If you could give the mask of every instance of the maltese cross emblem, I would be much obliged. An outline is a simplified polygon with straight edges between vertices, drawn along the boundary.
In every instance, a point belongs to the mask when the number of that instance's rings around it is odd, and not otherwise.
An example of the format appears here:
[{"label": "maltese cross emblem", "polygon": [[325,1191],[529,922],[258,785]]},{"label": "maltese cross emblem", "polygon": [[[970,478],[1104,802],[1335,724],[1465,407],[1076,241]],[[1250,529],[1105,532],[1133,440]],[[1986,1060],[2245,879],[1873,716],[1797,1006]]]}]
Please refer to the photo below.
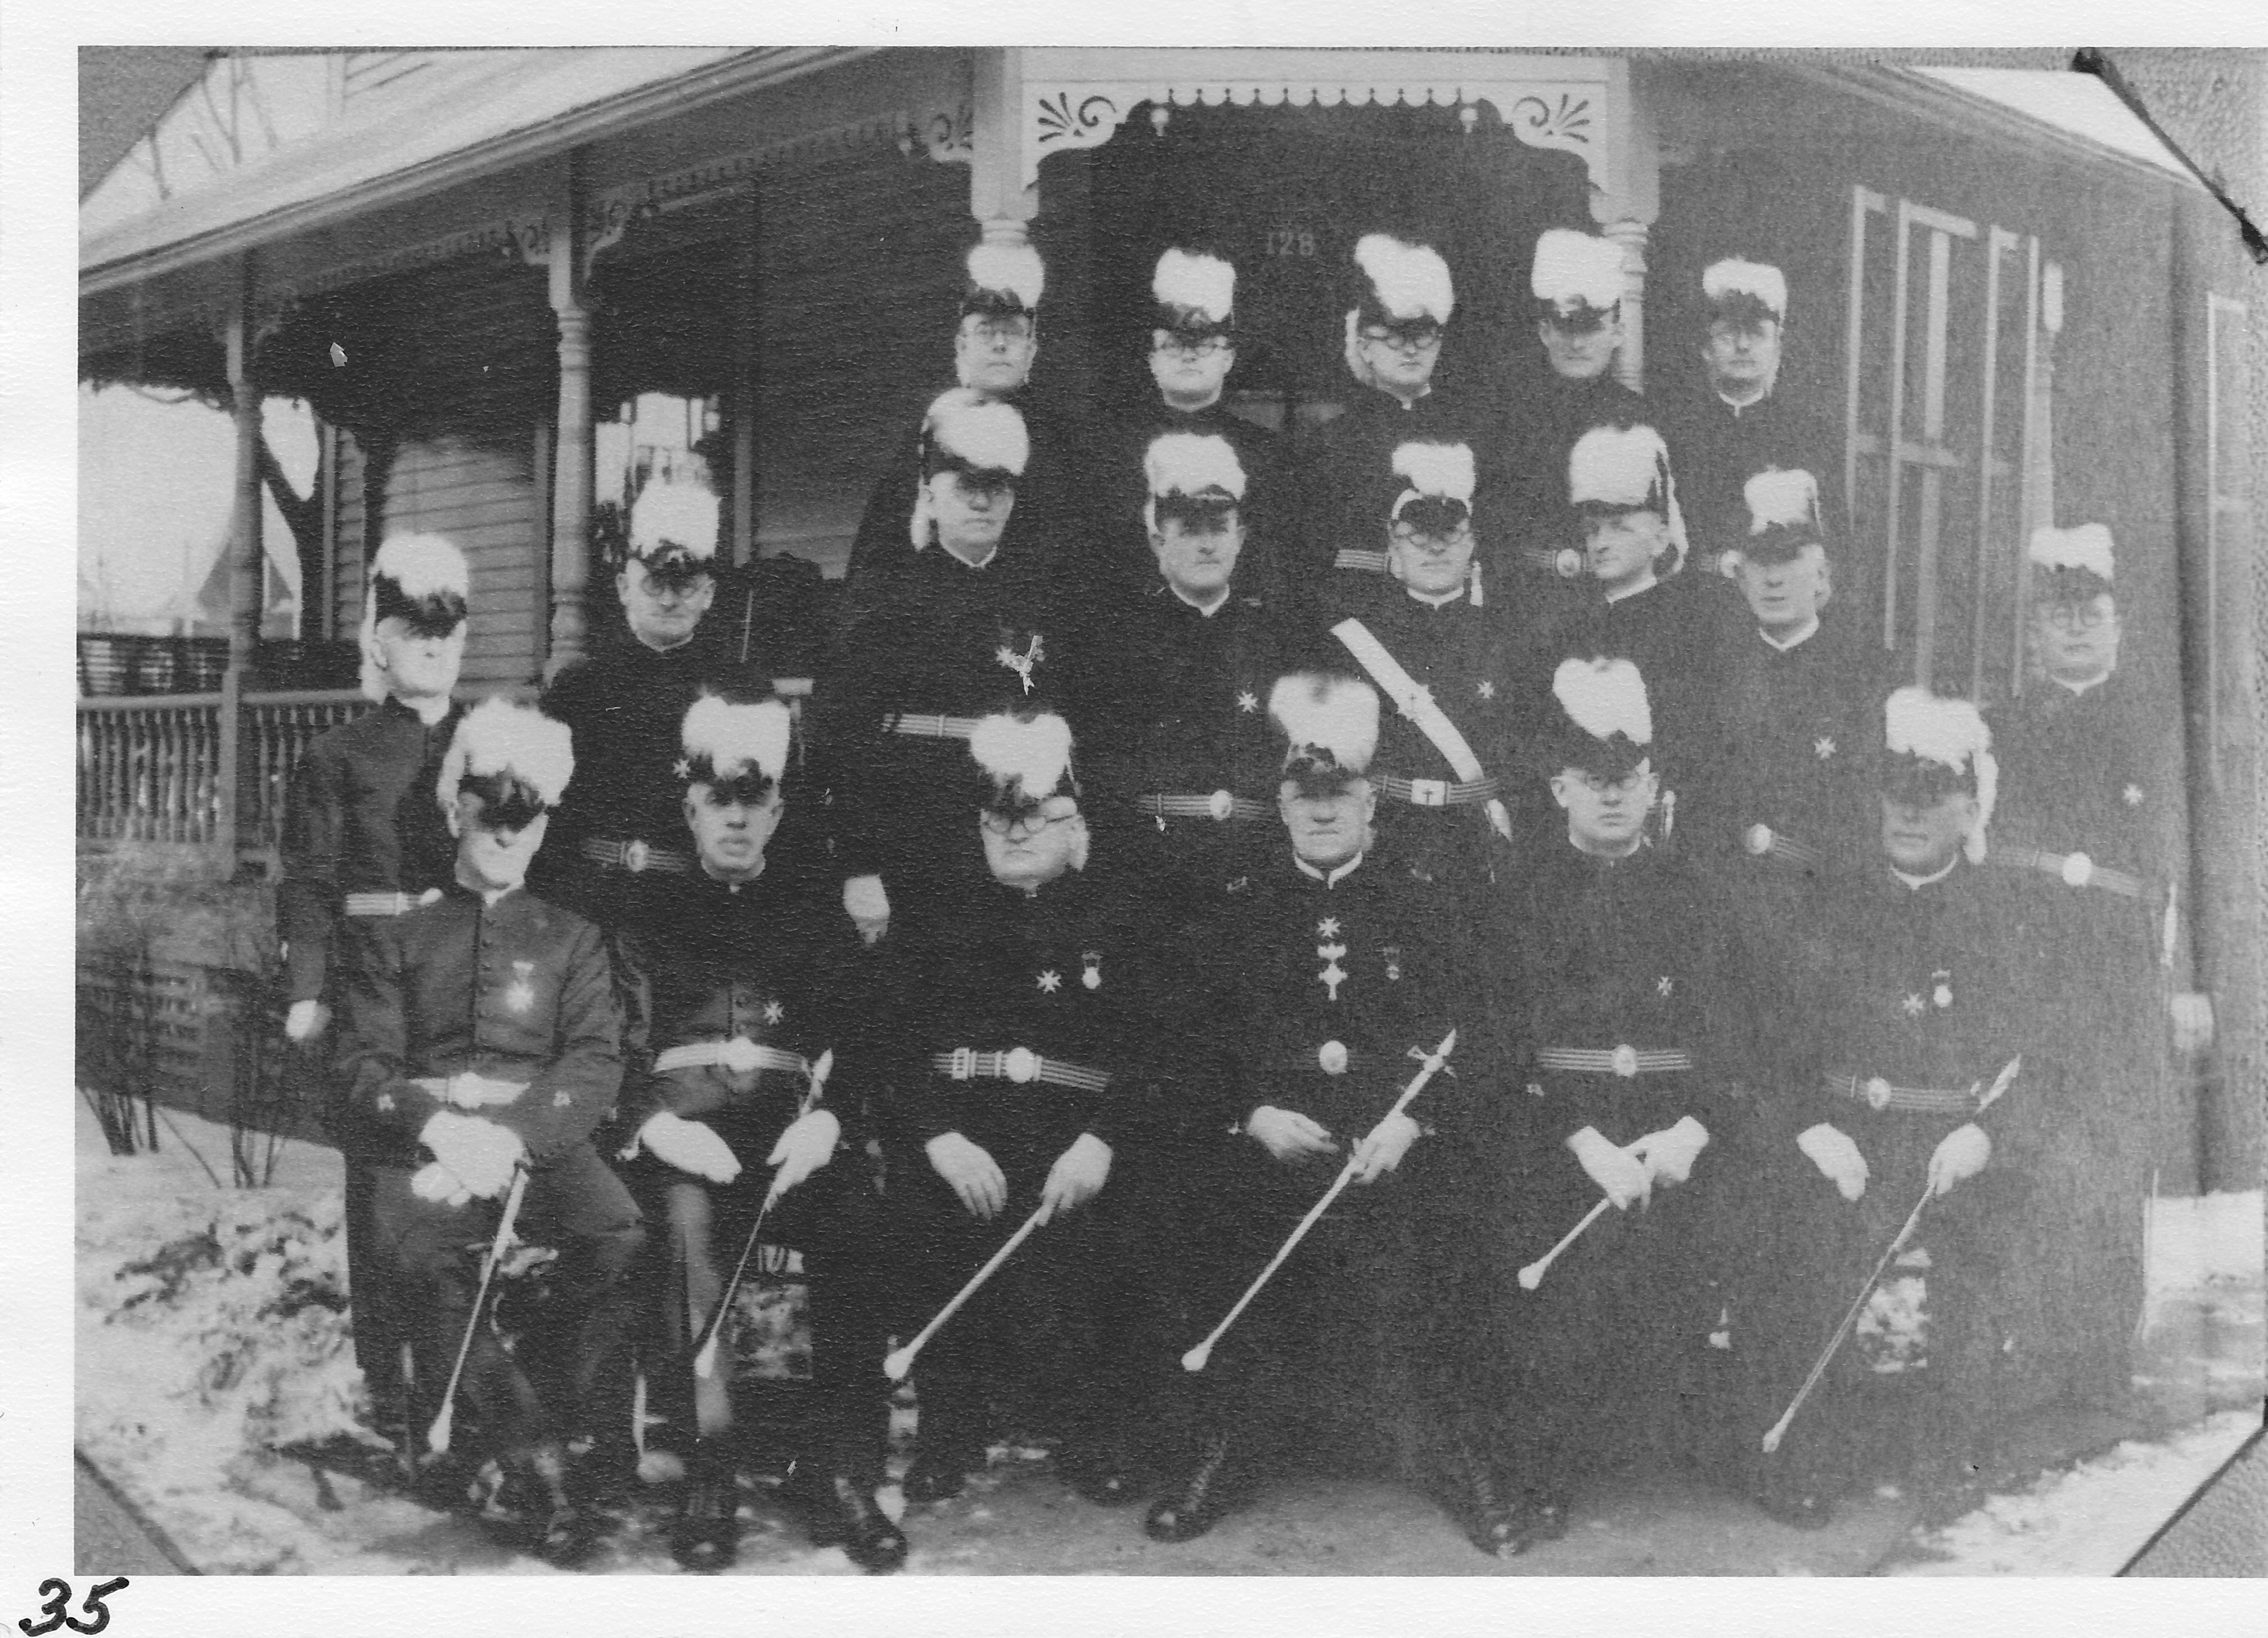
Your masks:
[{"label": "maltese cross emblem", "polygon": [[1832,757],[1837,753],[1837,746],[1833,737],[1822,735],[1815,739],[1814,748],[1815,756],[1822,760]]},{"label": "maltese cross emblem", "polygon": [[1910,1017],[1918,1017],[1924,1013],[1926,1005],[1924,999],[1919,993],[1909,993],[1904,999],[1902,1004],[1904,1014]]},{"label": "maltese cross emblem", "polygon": [[1665,975],[1658,978],[1655,986],[1657,994],[1663,999],[1668,999],[1673,992],[1674,982],[1671,977]]},{"label": "maltese cross emblem", "polygon": [[1060,973],[1054,970],[1046,970],[1037,976],[1037,986],[1042,993],[1053,994],[1059,990],[1061,983]]},{"label": "maltese cross emblem", "polygon": [[1492,680],[1484,679],[1477,682],[1476,687],[1477,696],[1484,700],[1493,700],[1496,696],[1496,686]]},{"label": "maltese cross emblem", "polygon": [[2122,793],[2124,801],[2130,807],[2139,807],[2145,800],[2145,793],[2139,785],[2130,783],[2125,786]]},{"label": "maltese cross emblem", "polygon": [[762,1010],[762,1015],[765,1023],[777,1026],[783,1021],[784,1009],[783,1004],[775,999],[767,1001]]},{"label": "maltese cross emblem", "polygon": [[1245,713],[1256,713],[1259,709],[1256,695],[1252,690],[1239,690],[1236,698],[1236,702],[1239,711]]},{"label": "maltese cross emblem", "polygon": [[535,1002],[532,979],[535,963],[531,961],[516,960],[512,963],[514,977],[503,999],[507,1009],[516,1014],[526,1013]]},{"label": "maltese cross emblem", "polygon": [[676,777],[681,780],[688,779],[690,772],[690,764],[688,758],[681,756],[674,761],[673,770]]}]

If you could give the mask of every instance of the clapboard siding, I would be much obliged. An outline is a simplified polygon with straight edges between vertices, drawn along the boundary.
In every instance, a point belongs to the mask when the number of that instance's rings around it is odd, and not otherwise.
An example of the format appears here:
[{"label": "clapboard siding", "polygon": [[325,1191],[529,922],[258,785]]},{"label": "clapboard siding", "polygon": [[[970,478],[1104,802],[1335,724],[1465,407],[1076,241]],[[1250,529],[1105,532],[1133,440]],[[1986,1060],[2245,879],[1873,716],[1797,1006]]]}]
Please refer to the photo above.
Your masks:
[{"label": "clapboard siding", "polygon": [[556,395],[556,329],[539,276],[503,258],[480,257],[453,262],[373,287],[369,296],[392,316],[388,350],[357,426],[341,438],[336,605],[342,631],[359,624],[366,554],[388,534],[425,530],[446,535],[465,551],[472,570],[472,616],[463,677],[471,684],[526,682],[540,671],[547,620],[539,486],[549,476],[534,470],[535,428]]}]

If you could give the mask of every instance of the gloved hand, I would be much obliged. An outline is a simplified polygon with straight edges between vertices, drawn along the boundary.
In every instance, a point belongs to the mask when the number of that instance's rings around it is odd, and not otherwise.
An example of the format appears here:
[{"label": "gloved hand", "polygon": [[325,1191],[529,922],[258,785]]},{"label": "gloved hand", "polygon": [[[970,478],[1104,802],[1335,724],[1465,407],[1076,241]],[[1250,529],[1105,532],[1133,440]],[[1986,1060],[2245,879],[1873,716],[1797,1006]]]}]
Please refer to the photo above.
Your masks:
[{"label": "gloved hand", "polygon": [[1856,1202],[1863,1196],[1870,1176],[1868,1165],[1854,1141],[1833,1125],[1822,1122],[1798,1134],[1797,1146],[1827,1179],[1834,1184],[1847,1202]]},{"label": "gloved hand", "polygon": [[1681,1118],[1673,1126],[1644,1135],[1631,1147],[1631,1155],[1646,1167],[1650,1183],[1674,1184],[1689,1181],[1695,1159],[1710,1140],[1710,1133],[1690,1115]]},{"label": "gloved hand", "polygon": [[455,1176],[472,1194],[492,1199],[508,1187],[513,1169],[526,1158],[524,1146],[517,1133],[490,1121],[446,1110],[435,1112],[420,1132],[419,1139],[447,1171]]},{"label": "gloved hand", "polygon": [[1356,1145],[1354,1182],[1366,1184],[1395,1169],[1421,1133],[1417,1120],[1403,1112],[1393,1112],[1381,1120]]},{"label": "gloved hand", "polygon": [[639,1140],[667,1164],[719,1184],[730,1184],[741,1171],[741,1163],[729,1145],[706,1123],[685,1119],[664,1110],[649,1118],[639,1129]]},{"label": "gloved hand", "polygon": [[1082,1133],[1055,1162],[1042,1187],[1040,1221],[1044,1225],[1059,1214],[1075,1211],[1101,1192],[1107,1183],[1114,1155],[1108,1144],[1091,1133]]},{"label": "gloved hand", "polygon": [[1338,1147],[1328,1130],[1304,1114],[1270,1105],[1255,1107],[1244,1123],[1245,1131],[1265,1147],[1272,1158],[1282,1163],[1297,1164],[1320,1155],[1335,1154]]},{"label": "gloved hand", "polygon": [[445,1096],[458,1108],[469,1111],[486,1107],[504,1105],[517,1102],[529,1083],[491,1077],[468,1070],[450,1077],[446,1082]]},{"label": "gloved hand", "polygon": [[765,1162],[777,1169],[770,1191],[770,1199],[778,1199],[829,1161],[840,1137],[840,1120],[833,1112],[823,1108],[808,1110],[784,1130]]},{"label": "gloved hand", "polygon": [[328,1029],[331,1016],[330,1009],[319,1000],[309,998],[295,1001],[288,1008],[284,1028],[286,1038],[294,1043],[307,1043],[321,1036]]},{"label": "gloved hand", "polygon": [[1992,1148],[1990,1137],[1982,1127],[1971,1122],[1955,1129],[1941,1140],[1933,1153],[1927,1171],[1930,1189],[1935,1195],[1946,1195],[1957,1184],[1979,1173],[1988,1162]]},{"label": "gloved hand", "polygon": [[452,1172],[437,1160],[427,1163],[414,1175],[411,1185],[413,1193],[420,1199],[453,1207],[466,1206],[473,1197],[470,1190]]},{"label": "gloved hand", "polygon": [[950,1185],[965,1207],[982,1220],[990,1221],[1005,1205],[1005,1177],[989,1153],[958,1132],[948,1132],[930,1140],[924,1149],[935,1171]]},{"label": "gloved hand", "polygon": [[870,946],[879,941],[887,931],[891,911],[881,877],[876,874],[846,879],[843,893],[843,906],[854,923],[864,942]]},{"label": "gloved hand", "polygon": [[2211,1046],[2214,1034],[2214,1015],[2210,997],[2198,992],[2176,992],[2168,999],[2175,1051],[2186,1055],[2202,1052]]},{"label": "gloved hand", "polygon": [[1626,1150],[1611,1143],[1594,1127],[1585,1126],[1566,1140],[1566,1144],[1588,1174],[1618,1210],[1627,1210],[1631,1204],[1644,1206],[1650,1200],[1651,1176],[1646,1167]]}]

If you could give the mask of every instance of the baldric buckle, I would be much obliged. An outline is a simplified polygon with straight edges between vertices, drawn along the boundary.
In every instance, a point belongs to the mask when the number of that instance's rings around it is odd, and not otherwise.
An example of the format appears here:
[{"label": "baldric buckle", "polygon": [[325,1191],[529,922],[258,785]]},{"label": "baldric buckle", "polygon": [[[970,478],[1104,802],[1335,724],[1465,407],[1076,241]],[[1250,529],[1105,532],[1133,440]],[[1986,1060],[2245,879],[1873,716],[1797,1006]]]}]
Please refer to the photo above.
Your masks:
[{"label": "baldric buckle", "polygon": [[1227,789],[1217,789],[1207,798],[1207,810],[1212,819],[1218,822],[1225,822],[1232,817],[1234,808],[1233,798]]},{"label": "baldric buckle", "polygon": [[953,1050],[949,1072],[952,1078],[957,1081],[968,1081],[975,1077],[976,1055],[973,1048],[959,1047]]},{"label": "baldric buckle", "polygon": [[1017,1084],[1027,1084],[1038,1076],[1041,1065],[1039,1057],[1027,1047],[1018,1046],[1006,1052],[1003,1063],[1003,1071],[1009,1081]]},{"label": "baldric buckle", "polygon": [[1415,805],[1432,808],[1443,808],[1448,805],[1449,786],[1447,781],[1433,778],[1422,778],[1410,780],[1410,801]]},{"label": "baldric buckle", "polygon": [[624,869],[632,874],[641,874],[648,868],[652,861],[651,851],[647,843],[642,838],[635,838],[622,845],[622,861]]}]

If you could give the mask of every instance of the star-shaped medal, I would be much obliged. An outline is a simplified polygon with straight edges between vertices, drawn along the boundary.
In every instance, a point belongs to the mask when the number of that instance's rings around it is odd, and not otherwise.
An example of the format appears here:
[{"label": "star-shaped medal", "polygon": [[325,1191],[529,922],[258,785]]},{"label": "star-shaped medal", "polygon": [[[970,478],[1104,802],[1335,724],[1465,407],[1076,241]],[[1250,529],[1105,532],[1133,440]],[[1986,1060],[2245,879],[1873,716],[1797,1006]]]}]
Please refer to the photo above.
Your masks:
[{"label": "star-shaped medal", "polygon": [[1673,992],[1674,982],[1671,977],[1665,975],[1658,978],[1655,986],[1657,994],[1664,999],[1669,998]]},{"label": "star-shaped medal", "polygon": [[1339,933],[1341,925],[1339,919],[1334,917],[1327,917],[1319,921],[1317,927],[1317,936],[1326,940],[1335,940]]},{"label": "star-shaped medal", "polygon": [[1256,693],[1249,690],[1240,690],[1235,699],[1239,711],[1247,713],[1256,713],[1259,707]]},{"label": "star-shaped medal", "polygon": [[1037,986],[1042,992],[1051,994],[1057,992],[1060,986],[1061,979],[1059,972],[1054,970],[1046,970],[1037,976]]},{"label": "star-shaped medal", "polygon": [[767,1024],[777,1025],[783,1022],[784,1009],[782,1003],[776,999],[768,1000],[762,1010],[762,1015]]},{"label": "star-shaped medal", "polygon": [[1923,997],[1918,993],[1908,993],[1904,999],[1902,1005],[1904,1011],[1908,1017],[1919,1017],[1925,1010],[1926,1003]]},{"label": "star-shaped medal", "polygon": [[675,760],[673,765],[674,774],[681,780],[688,779],[690,772],[689,759],[681,756]]},{"label": "star-shaped medal", "polygon": [[2129,807],[2138,807],[2142,804],[2146,798],[2145,792],[2138,784],[2129,783],[2124,788],[2122,795],[2124,801]]},{"label": "star-shaped medal", "polygon": [[1482,679],[1476,684],[1476,691],[1479,697],[1484,700],[1493,700],[1496,696],[1496,686],[1492,680]]},{"label": "star-shaped medal", "polygon": [[1821,735],[1815,740],[1814,749],[1815,756],[1822,760],[1832,757],[1837,752],[1836,742],[1831,736]]}]

